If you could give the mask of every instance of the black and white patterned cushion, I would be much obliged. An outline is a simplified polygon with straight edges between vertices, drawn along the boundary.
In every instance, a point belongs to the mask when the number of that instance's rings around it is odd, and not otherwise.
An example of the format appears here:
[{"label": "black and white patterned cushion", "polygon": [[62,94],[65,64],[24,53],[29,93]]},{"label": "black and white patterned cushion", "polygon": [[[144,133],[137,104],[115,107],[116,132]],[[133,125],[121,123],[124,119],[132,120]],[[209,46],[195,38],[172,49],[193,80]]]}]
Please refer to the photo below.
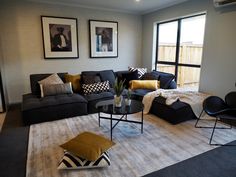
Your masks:
[{"label": "black and white patterned cushion", "polygon": [[139,80],[147,71],[147,68],[140,68],[128,67],[128,70],[131,72],[133,72],[137,70],[138,72],[138,76]]},{"label": "black and white patterned cushion", "polygon": [[98,159],[94,161],[90,161],[82,158],[78,156],[76,156],[71,153],[65,150],[64,155],[60,162],[58,166],[58,169],[81,169],[90,168],[105,167],[110,166],[110,161],[109,156],[107,152],[104,152]]},{"label": "black and white patterned cushion", "polygon": [[100,82],[92,84],[82,84],[82,88],[85,95],[86,95],[94,93],[98,93],[102,92],[109,91],[110,88],[109,81],[104,81],[106,82]]}]

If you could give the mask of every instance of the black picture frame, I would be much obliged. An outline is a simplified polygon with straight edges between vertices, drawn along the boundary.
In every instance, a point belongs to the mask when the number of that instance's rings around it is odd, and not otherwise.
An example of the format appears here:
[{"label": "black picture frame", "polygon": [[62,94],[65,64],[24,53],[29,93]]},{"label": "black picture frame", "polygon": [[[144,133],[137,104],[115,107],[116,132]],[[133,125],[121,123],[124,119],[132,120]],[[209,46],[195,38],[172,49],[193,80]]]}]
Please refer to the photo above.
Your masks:
[{"label": "black picture frame", "polygon": [[78,23],[77,18],[64,17],[46,16],[41,16],[42,35],[43,39],[44,58],[47,59],[75,59],[79,58],[78,34]]},{"label": "black picture frame", "polygon": [[89,31],[90,51],[90,58],[117,58],[118,56],[118,22],[114,21],[112,21],[94,20],[90,19],[89,22]]}]

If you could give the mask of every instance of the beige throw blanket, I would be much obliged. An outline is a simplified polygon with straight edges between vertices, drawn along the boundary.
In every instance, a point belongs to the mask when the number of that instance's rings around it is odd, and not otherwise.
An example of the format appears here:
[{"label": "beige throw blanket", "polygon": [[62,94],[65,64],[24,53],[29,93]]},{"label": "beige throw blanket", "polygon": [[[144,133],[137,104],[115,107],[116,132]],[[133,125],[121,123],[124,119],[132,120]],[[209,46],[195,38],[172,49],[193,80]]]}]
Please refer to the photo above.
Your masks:
[{"label": "beige throw blanket", "polygon": [[148,114],[152,105],[153,100],[157,97],[160,96],[166,98],[166,104],[169,105],[173,104],[175,101],[179,100],[183,102],[188,103],[191,107],[193,111],[197,117],[200,115],[202,108],[202,104],[205,98],[206,98],[210,95],[208,94],[202,93],[194,91],[190,91],[175,89],[168,90],[162,89],[158,89],[158,90],[151,92],[147,94],[143,97],[144,110],[144,114]]}]

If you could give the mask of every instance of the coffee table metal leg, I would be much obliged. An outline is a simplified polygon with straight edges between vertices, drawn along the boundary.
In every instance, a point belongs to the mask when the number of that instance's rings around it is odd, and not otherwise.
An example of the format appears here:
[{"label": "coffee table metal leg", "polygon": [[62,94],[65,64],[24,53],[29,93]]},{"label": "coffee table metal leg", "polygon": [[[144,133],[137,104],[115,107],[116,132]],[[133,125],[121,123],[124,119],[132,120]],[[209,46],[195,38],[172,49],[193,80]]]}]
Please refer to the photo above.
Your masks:
[{"label": "coffee table metal leg", "polygon": [[142,111],[141,124],[141,133],[143,133],[143,109]]},{"label": "coffee table metal leg", "polygon": [[111,135],[111,142],[112,140],[112,113],[110,116],[110,130],[111,132],[110,131]]}]

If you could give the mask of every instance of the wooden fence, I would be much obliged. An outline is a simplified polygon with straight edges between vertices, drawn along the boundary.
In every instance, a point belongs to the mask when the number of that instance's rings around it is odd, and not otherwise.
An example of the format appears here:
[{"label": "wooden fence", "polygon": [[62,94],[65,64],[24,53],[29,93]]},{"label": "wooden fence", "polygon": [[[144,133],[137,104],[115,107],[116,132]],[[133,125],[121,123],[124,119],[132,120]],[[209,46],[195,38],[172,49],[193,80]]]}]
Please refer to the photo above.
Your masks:
[{"label": "wooden fence", "polygon": [[[180,46],[179,63],[201,65],[202,53],[202,49],[203,49],[202,45],[184,44]],[[181,65],[178,69],[178,78],[177,82],[179,87],[181,87],[198,86],[200,77],[200,68],[186,67],[182,67]],[[160,61],[164,61],[175,62],[176,46],[171,44],[161,44],[163,45],[159,45],[158,54],[158,60]],[[158,64],[157,67],[159,71],[167,72],[172,73],[174,74],[174,70],[175,72],[174,66],[168,65],[162,65]]]}]

